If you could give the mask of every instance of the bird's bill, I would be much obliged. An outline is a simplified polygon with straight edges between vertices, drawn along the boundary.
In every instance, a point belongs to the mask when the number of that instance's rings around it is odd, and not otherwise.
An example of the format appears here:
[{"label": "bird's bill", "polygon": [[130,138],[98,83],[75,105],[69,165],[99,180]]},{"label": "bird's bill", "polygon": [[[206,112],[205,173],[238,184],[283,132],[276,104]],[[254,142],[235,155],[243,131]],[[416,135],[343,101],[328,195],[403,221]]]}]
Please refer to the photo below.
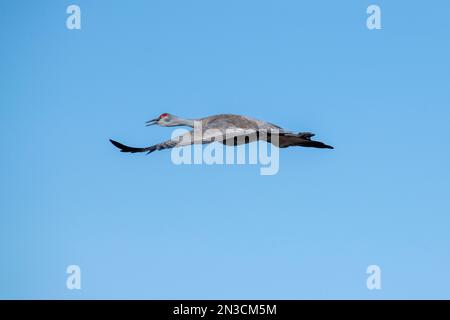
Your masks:
[{"label": "bird's bill", "polygon": [[157,119],[153,119],[146,122],[146,126],[148,126],[155,125],[159,120],[159,118],[155,118]]}]

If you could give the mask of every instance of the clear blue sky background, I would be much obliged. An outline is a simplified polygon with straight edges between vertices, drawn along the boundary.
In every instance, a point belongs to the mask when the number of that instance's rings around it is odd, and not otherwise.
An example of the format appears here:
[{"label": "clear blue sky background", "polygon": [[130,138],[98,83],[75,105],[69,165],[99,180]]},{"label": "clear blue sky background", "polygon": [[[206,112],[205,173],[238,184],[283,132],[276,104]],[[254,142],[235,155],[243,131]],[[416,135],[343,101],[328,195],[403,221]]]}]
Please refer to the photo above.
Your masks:
[{"label": "clear blue sky background", "polygon": [[[291,298],[450,298],[450,152],[449,146],[450,90],[450,6],[448,1],[267,1],[255,0],[199,1],[0,1],[0,155],[0,298]],[[109,137],[134,145],[149,145],[169,138],[171,128],[145,127],[143,122],[164,112],[192,118],[221,113],[243,114],[267,120],[295,131],[314,131],[319,139],[335,146],[335,150],[293,148],[281,150],[280,171],[276,176],[260,176],[258,166],[174,166],[168,152],[156,152],[148,156],[122,154],[108,142]],[[382,31],[369,31],[366,27],[366,7],[374,2],[382,8]],[[69,31],[65,26],[67,6],[74,3],[82,8],[82,30]],[[82,269],[82,290],[66,290],[66,266],[77,263]],[[367,290],[365,269],[375,263],[382,269],[382,291]]]}]

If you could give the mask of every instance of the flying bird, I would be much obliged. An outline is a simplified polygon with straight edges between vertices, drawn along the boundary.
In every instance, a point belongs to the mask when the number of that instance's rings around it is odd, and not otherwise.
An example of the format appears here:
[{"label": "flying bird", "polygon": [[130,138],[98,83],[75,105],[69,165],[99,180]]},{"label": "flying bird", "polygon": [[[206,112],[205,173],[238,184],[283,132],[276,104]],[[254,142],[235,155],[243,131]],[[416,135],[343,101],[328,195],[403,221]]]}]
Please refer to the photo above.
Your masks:
[{"label": "flying bird", "polygon": [[[163,113],[158,117],[146,122],[146,126],[156,125],[164,127],[187,126],[195,129],[182,135],[155,145],[139,148],[127,146],[111,139],[110,142],[122,152],[136,153],[145,152],[150,153],[156,150],[160,150],[185,146],[193,144],[204,144],[216,141],[231,146],[249,143],[258,140],[263,140],[282,148],[293,146],[334,149],[333,147],[318,141],[310,140],[315,134],[308,132],[293,133],[271,123],[251,118],[246,116],[227,114],[215,115],[197,119],[184,119],[168,113]],[[277,138],[273,137],[275,134]]]}]

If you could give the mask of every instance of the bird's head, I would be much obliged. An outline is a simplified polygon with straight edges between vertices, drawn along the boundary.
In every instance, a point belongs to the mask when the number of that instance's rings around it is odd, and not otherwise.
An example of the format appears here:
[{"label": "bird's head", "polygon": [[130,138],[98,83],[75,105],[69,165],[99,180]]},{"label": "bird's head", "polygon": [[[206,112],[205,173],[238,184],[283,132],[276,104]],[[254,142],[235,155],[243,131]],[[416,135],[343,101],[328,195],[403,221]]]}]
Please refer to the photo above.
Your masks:
[{"label": "bird's head", "polygon": [[163,113],[156,118],[148,121],[146,122],[146,126],[156,125],[163,126],[167,127],[180,125],[177,120],[178,120],[178,118],[168,113]]}]

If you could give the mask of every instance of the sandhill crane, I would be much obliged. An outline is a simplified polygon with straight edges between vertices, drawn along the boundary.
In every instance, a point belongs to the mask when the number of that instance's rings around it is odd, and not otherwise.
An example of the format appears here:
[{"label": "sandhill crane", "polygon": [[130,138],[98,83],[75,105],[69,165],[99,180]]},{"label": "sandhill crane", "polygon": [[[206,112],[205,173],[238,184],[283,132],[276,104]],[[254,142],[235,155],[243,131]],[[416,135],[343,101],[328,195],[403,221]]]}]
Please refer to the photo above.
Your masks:
[{"label": "sandhill crane", "polygon": [[[166,127],[181,126],[187,126],[195,129],[175,138],[152,146],[140,148],[126,146],[116,141],[110,139],[111,143],[123,152],[135,153],[142,152],[150,153],[156,150],[160,150],[194,144],[203,144],[217,141],[227,145],[237,145],[247,143],[258,140],[264,140],[273,144],[281,148],[285,148],[291,146],[296,146],[333,149],[333,147],[318,141],[310,140],[315,134],[308,132],[293,133],[273,124],[263,121],[240,115],[224,114],[211,116],[198,119],[183,119],[168,113],[163,113],[158,117],[146,122],[146,126],[155,125]],[[201,128],[200,132],[196,132],[196,128]],[[272,137],[275,133],[278,139]]]}]

